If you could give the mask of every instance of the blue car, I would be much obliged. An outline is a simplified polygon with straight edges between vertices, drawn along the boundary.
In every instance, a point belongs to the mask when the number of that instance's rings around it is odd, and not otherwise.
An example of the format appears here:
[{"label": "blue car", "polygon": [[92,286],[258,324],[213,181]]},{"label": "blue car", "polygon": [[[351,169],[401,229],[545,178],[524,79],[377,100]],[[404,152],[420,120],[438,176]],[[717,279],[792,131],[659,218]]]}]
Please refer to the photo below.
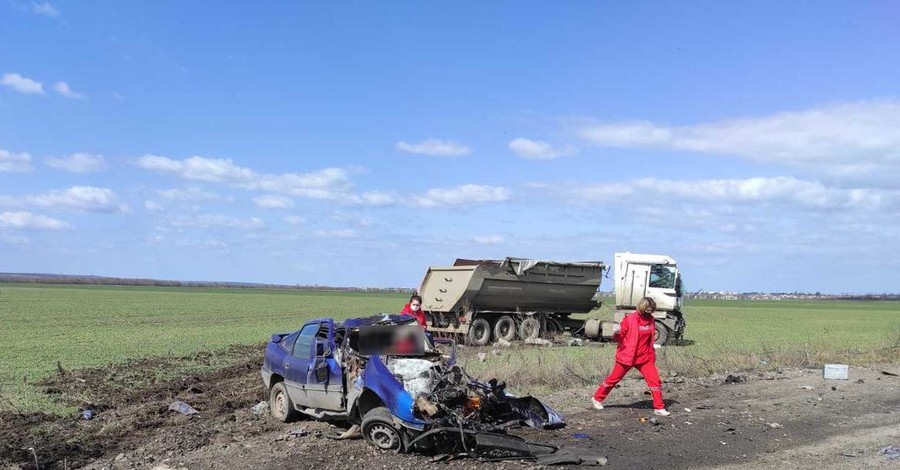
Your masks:
[{"label": "blue car", "polygon": [[518,397],[506,391],[504,383],[493,380],[486,382],[472,379],[456,363],[456,344],[453,340],[427,336],[410,316],[377,315],[372,317],[349,319],[339,323],[330,317],[309,321],[295,332],[273,334],[267,345],[261,372],[263,382],[270,392],[270,412],[276,418],[286,423],[303,415],[322,419],[343,420],[354,426],[366,441],[380,449],[404,452],[440,449],[442,453],[473,449],[488,436],[503,436],[512,422],[542,429],[557,429],[566,426],[562,416],[533,397]]}]

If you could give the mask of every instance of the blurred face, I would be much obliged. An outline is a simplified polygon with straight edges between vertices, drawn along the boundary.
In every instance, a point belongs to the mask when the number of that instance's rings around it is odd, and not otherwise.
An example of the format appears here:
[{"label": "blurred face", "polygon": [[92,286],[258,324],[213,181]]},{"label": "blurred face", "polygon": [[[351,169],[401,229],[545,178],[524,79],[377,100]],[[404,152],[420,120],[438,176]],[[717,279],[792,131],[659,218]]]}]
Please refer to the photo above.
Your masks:
[{"label": "blurred face", "polygon": [[410,303],[410,306],[413,311],[418,311],[421,307],[420,301],[416,300],[412,300]]},{"label": "blurred face", "polygon": [[653,313],[654,311],[653,307],[651,306],[647,306],[643,311],[643,313],[648,314],[648,315]]}]

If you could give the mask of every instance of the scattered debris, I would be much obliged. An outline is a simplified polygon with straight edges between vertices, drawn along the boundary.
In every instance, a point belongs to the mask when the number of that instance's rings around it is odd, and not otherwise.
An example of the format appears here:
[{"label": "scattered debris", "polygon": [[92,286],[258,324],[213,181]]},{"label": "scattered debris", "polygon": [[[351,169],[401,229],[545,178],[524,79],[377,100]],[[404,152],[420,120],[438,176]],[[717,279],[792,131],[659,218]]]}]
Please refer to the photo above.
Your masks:
[{"label": "scattered debris", "polygon": [[848,365],[844,364],[825,364],[823,368],[823,375],[824,379],[839,380],[848,380],[849,374],[849,370]]},{"label": "scattered debris", "polygon": [[894,376],[895,377],[900,376],[900,375],[899,375],[895,373],[884,371],[880,371],[882,375],[890,376]]},{"label": "scattered debris", "polygon": [[893,446],[889,446],[881,449],[878,453],[885,455],[887,458],[892,460],[900,458],[900,448]]},{"label": "scattered debris", "polygon": [[644,423],[648,422],[648,419],[649,418],[641,416],[643,417],[638,418],[638,421],[642,423]]},{"label": "scattered debris", "polygon": [[583,339],[579,338],[573,338],[568,341],[568,346],[584,346],[585,342]]},{"label": "scattered debris", "polygon": [[524,341],[525,344],[530,344],[544,346],[552,346],[553,342],[546,339],[540,338],[530,338],[525,340]]},{"label": "scattered debris", "polygon": [[689,421],[685,421],[685,424],[688,425],[692,425],[693,423]]},{"label": "scattered debris", "polygon": [[82,419],[85,420],[89,420],[93,419],[95,415],[93,410],[89,409],[85,409],[82,413]]},{"label": "scattered debris", "polygon": [[487,357],[487,354],[483,352],[479,352],[477,355],[479,361],[481,362],[485,362]]},{"label": "scattered debris", "polygon": [[772,422],[774,423],[767,423],[767,425],[769,428],[776,429],[780,429],[784,427],[780,424],[776,422]]},{"label": "scattered debris", "polygon": [[866,382],[861,378],[859,379],[854,383],[860,384],[864,384]]},{"label": "scattered debris", "polygon": [[363,437],[360,430],[360,426],[358,424],[354,424],[343,433],[332,438],[339,440],[358,439]]},{"label": "scattered debris", "polygon": [[808,386],[801,386],[800,388],[804,390],[812,390],[815,388],[811,386],[806,385]]},{"label": "scattered debris", "polygon": [[576,433],[572,435],[573,438],[580,439],[590,439],[590,437],[588,434],[584,433]]},{"label": "scattered debris", "polygon": [[684,411],[689,413],[693,411],[689,408],[684,408]]},{"label": "scattered debris", "polygon": [[650,418],[649,420],[650,424],[654,426],[658,426],[659,424],[658,419],[656,418]]},{"label": "scattered debris", "polygon": [[864,453],[864,451],[862,450],[845,450],[841,455],[845,457],[849,457],[854,458]]},{"label": "scattered debris", "polygon": [[504,339],[501,338],[496,341],[497,346],[498,345],[504,347],[508,347],[512,346],[512,343]]},{"label": "scattered debris", "polygon": [[837,388],[834,386],[832,386],[831,389],[833,391],[837,391]]},{"label": "scattered debris", "polygon": [[288,433],[290,437],[304,437],[308,435],[309,433],[305,428],[302,428],[298,429],[293,429]]},{"label": "scattered debris", "polygon": [[741,383],[746,381],[746,377],[742,375],[737,375],[729,374],[725,379],[724,383],[726,384]]},{"label": "scattered debris", "polygon": [[170,404],[168,408],[169,410],[178,412],[184,415],[189,415],[198,414],[199,412],[188,404],[181,401],[175,401]]},{"label": "scattered debris", "polygon": [[258,415],[265,413],[268,408],[268,404],[266,401],[262,401],[252,407],[251,409],[253,413],[253,414]]}]

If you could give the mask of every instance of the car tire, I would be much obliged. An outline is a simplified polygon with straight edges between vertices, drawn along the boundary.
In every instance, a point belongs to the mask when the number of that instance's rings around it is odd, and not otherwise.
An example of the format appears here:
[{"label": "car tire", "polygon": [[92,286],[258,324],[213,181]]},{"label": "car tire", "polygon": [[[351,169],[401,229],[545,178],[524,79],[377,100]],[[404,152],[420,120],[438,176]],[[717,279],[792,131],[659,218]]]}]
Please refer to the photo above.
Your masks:
[{"label": "car tire", "polygon": [[472,346],[485,346],[490,342],[491,334],[491,329],[490,324],[485,318],[476,318],[471,323],[467,337],[467,343]]},{"label": "car tire", "polygon": [[286,423],[294,421],[298,418],[299,414],[295,409],[284,382],[278,382],[271,387],[269,400],[270,408],[270,412],[273,417],[279,421]]},{"label": "car tire", "polygon": [[386,407],[381,406],[371,409],[366,413],[361,422],[361,432],[363,437],[367,442],[380,450],[397,452],[399,453],[404,451],[406,446],[406,440],[403,430],[398,428],[394,423],[393,417],[390,412]]},{"label": "car tire", "polygon": [[515,321],[511,316],[505,315],[499,318],[494,326],[493,332],[495,341],[502,339],[510,342],[514,340],[517,334]]},{"label": "car tire", "polygon": [[541,329],[540,321],[532,316],[524,319],[519,326],[519,337],[523,340],[536,339],[540,337]]}]

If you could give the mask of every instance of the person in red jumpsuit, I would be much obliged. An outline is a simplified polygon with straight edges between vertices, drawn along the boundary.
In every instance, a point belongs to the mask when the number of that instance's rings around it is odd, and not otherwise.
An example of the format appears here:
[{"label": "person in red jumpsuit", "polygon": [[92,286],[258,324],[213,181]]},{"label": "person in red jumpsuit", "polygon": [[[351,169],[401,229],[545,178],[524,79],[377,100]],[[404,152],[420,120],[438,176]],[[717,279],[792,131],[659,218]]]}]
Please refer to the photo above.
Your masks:
[{"label": "person in red jumpsuit", "polygon": [[631,368],[635,368],[641,373],[649,387],[653,401],[654,414],[661,416],[670,416],[670,412],[666,410],[662,395],[661,382],[655,362],[654,336],[655,330],[655,321],[652,314],[656,308],[656,302],[647,296],[639,301],[637,310],[625,316],[619,326],[619,330],[614,335],[614,339],[618,342],[613,369],[596,391],[592,399],[592,403],[595,409],[603,410],[602,402],[607,397],[611,391]]},{"label": "person in red jumpsuit", "polygon": [[421,307],[422,303],[422,298],[417,294],[413,294],[410,299],[401,312],[401,315],[409,315],[415,317],[418,324],[424,328],[426,328],[426,319],[425,314]]}]

